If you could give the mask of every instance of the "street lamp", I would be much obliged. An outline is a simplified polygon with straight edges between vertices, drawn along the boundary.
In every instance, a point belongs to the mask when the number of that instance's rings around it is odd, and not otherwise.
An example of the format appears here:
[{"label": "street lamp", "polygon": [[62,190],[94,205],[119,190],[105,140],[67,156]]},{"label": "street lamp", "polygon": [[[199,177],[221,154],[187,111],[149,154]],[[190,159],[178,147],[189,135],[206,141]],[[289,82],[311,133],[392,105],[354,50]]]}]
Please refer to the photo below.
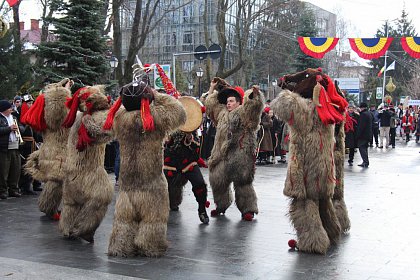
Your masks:
[{"label": "street lamp", "polygon": [[196,72],[196,76],[197,74],[199,84],[198,85],[198,89],[199,91],[198,96],[200,99],[201,95],[201,79],[203,76],[204,72],[202,68],[200,66]]},{"label": "street lamp", "polygon": [[[118,59],[114,56],[112,56],[109,62],[113,73],[113,79],[115,82],[115,77],[116,69],[118,66]],[[115,88],[113,96],[113,99],[115,99],[116,95],[116,88]]]},{"label": "street lamp", "polygon": [[189,92],[190,97],[191,95],[191,93],[193,88],[193,84],[189,83],[188,86]]}]

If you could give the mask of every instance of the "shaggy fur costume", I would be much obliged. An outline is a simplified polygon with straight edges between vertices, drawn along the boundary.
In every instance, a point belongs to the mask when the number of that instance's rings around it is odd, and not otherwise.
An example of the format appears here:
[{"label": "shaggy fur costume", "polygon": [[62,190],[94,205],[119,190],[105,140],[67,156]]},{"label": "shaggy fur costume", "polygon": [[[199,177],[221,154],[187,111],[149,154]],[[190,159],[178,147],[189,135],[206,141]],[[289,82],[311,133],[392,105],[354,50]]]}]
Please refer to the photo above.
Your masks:
[{"label": "shaggy fur costume", "polygon": [[[290,77],[296,85],[293,89],[300,94],[284,89],[275,100],[271,103],[271,107],[277,116],[288,123],[290,130],[290,157],[284,190],[284,194],[291,198],[289,213],[291,221],[297,231],[298,246],[301,251],[325,254],[331,243],[335,243],[340,239],[341,227],[333,203],[333,198],[336,182],[336,171],[334,150],[335,142],[334,133],[335,125],[333,119],[338,123],[343,121],[342,113],[334,112],[337,117],[325,113],[324,123],[320,116],[322,109],[327,110],[326,103],[320,104],[322,98],[329,100],[337,100],[340,110],[344,110],[347,103],[335,92],[335,96],[326,98],[326,91],[328,86],[334,86],[329,79],[317,71],[309,69]],[[344,135],[340,135],[339,146],[340,154],[342,151]],[[284,84],[284,77],[278,85],[287,88]]]},{"label": "shaggy fur costume", "polygon": [[154,100],[150,105],[150,110],[154,120],[154,131],[144,131],[139,110],[129,111],[122,107],[115,115],[114,129],[116,137],[120,144],[121,167],[119,181],[120,192],[116,203],[113,227],[108,250],[108,255],[125,257],[140,254],[150,257],[157,257],[163,255],[168,246],[166,236],[169,211],[169,202],[167,184],[163,171],[163,140],[167,134],[183,125],[186,119],[186,114],[181,104],[174,98],[168,95],[154,92]]},{"label": "shaggy fur costume", "polygon": [[232,203],[232,194],[230,186],[232,182],[235,192],[235,198],[236,204],[243,217],[247,214],[253,215],[258,214],[257,197],[253,185],[255,170],[256,134],[260,123],[260,119],[264,104],[264,96],[255,85],[253,89],[247,90],[245,94],[246,101],[241,105],[230,112],[227,109],[226,105],[219,102],[219,91],[210,89],[205,102],[207,114],[217,126],[214,145],[208,162],[209,170],[209,180],[212,190],[216,207],[212,212],[213,216],[223,214]]},{"label": "shaggy fur costume", "polygon": [[344,170],[345,148],[345,128],[344,130],[345,123],[343,122],[336,125],[335,128],[335,140],[334,159],[336,170],[336,183],[333,198],[333,202],[337,218],[340,224],[341,230],[344,233],[350,230],[350,222],[347,209],[346,204],[344,200]]},{"label": "shaggy fur costume", "polygon": [[[93,242],[93,237],[105,214],[113,196],[113,187],[104,168],[105,146],[112,138],[111,131],[103,131],[102,127],[106,119],[109,106],[108,98],[103,94],[103,87],[95,86],[80,90],[79,95],[90,94],[85,101],[84,99],[78,107],[81,112],[78,113],[70,131],[67,148],[67,157],[65,167],[66,177],[64,181],[63,192],[63,207],[60,220],[59,227],[62,234],[67,237],[80,237],[89,242]],[[82,124],[82,122],[93,142],[80,151],[75,147],[79,141],[79,130]],[[89,107],[88,112],[86,107]]]},{"label": "shaggy fur costume", "polygon": [[[40,211],[51,217],[58,211],[62,198],[62,186],[65,174],[63,170],[66,156],[66,148],[69,130],[60,126],[67,115],[68,111],[65,105],[66,100],[71,97],[71,91],[64,86],[69,80],[65,79],[60,82],[46,86],[43,93],[45,99],[44,114],[45,123],[47,127],[42,133],[43,139],[43,143],[40,148],[29,156],[24,169],[35,179],[44,183],[42,192],[39,198],[38,203]],[[30,109],[26,115],[31,114]]]}]

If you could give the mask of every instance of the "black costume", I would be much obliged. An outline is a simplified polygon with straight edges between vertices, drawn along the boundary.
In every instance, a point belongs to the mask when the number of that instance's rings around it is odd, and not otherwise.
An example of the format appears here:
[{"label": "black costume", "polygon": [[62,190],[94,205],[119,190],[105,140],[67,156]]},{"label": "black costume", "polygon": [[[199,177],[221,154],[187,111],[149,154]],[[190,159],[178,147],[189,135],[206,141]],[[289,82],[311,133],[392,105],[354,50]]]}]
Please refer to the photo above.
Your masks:
[{"label": "black costume", "polygon": [[198,204],[198,213],[201,222],[207,224],[209,220],[206,210],[208,206],[207,199],[207,187],[199,167],[200,166],[206,167],[204,160],[200,156],[200,144],[199,139],[195,133],[186,133],[181,131],[177,131],[170,136],[169,140],[165,143],[164,158],[164,171],[168,184],[169,197],[171,210],[176,211],[180,208],[178,208],[182,201],[182,191],[188,180],[192,185],[192,190]]}]

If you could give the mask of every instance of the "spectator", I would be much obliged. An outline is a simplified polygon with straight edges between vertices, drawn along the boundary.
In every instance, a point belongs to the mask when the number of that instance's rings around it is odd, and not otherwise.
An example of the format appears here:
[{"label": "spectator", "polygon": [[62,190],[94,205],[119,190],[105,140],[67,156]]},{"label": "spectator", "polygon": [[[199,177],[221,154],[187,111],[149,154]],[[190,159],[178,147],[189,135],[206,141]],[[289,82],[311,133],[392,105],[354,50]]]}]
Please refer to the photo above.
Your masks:
[{"label": "spectator", "polygon": [[276,117],[273,112],[274,111],[270,109],[269,114],[273,122],[273,126],[271,130],[271,134],[273,146],[273,154],[272,152],[273,158],[273,163],[277,163],[277,159],[276,157],[281,155],[281,139],[283,124],[283,122]]},{"label": "spectator", "polygon": [[415,133],[416,137],[416,143],[419,143],[420,133],[420,112],[418,111],[416,118],[416,129]]},{"label": "spectator", "polygon": [[371,105],[370,108],[370,112],[372,116],[372,134],[371,138],[369,142],[369,146],[372,147],[373,147],[373,139],[375,139],[375,141],[376,147],[380,146],[378,144],[379,124],[379,114],[377,110],[375,109],[375,105]]},{"label": "spectator", "polygon": [[349,166],[353,166],[353,163],[355,150],[357,146],[357,140],[356,136],[357,130],[357,125],[359,117],[359,116],[355,111],[354,105],[350,104],[347,109],[348,111],[349,116],[355,120],[353,123],[354,130],[350,130],[345,132],[345,147],[349,149],[349,161],[348,159]]},{"label": "spectator", "polygon": [[385,137],[385,148],[388,148],[390,144],[390,140],[389,138],[390,132],[391,114],[388,109],[388,104],[384,104],[384,108],[378,112],[378,114],[380,122],[380,129],[379,127],[380,134],[380,144],[379,148],[383,148],[384,146],[384,141],[383,141]]},{"label": "spectator", "polygon": [[397,127],[398,123],[398,117],[396,113],[394,108],[390,108],[389,111],[391,113],[390,130],[390,145],[392,145],[392,148],[395,148],[396,132]]},{"label": "spectator", "polygon": [[273,126],[273,122],[269,114],[270,109],[269,107],[265,107],[263,113],[262,111],[260,128],[259,135],[259,139],[258,141],[260,144],[258,157],[259,161],[257,164],[269,164],[268,158],[271,154],[273,151],[273,146],[271,134],[271,130]]},{"label": "spectator", "polygon": [[404,114],[403,105],[403,103],[400,103],[398,106],[396,113],[397,115],[398,120],[396,132],[402,140],[403,130],[401,124],[402,118]]},{"label": "spectator", "polygon": [[405,113],[405,114],[402,119],[402,127],[406,136],[406,142],[409,142],[410,140],[410,134],[413,129],[413,123],[414,119],[410,112],[410,110],[406,110]]},{"label": "spectator", "polygon": [[0,103],[0,199],[7,199],[7,197],[20,197],[18,186],[21,165],[19,149],[19,141],[16,135],[16,131],[20,128],[16,125],[15,126],[16,118],[12,114],[12,104],[6,100],[1,100]]},{"label": "spectator", "polygon": [[357,130],[357,137],[358,145],[360,154],[363,160],[363,162],[357,166],[365,168],[369,167],[368,148],[368,144],[370,140],[371,142],[373,132],[372,128],[373,124],[373,113],[368,111],[366,103],[361,103],[360,106],[361,111],[358,123]]}]

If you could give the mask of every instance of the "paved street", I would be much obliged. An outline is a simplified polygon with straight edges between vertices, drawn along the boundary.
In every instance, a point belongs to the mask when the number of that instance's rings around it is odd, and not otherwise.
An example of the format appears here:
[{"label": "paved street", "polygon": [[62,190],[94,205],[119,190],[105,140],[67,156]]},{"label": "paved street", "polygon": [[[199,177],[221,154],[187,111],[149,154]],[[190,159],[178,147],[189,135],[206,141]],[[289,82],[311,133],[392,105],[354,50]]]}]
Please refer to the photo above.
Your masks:
[{"label": "paved street", "polygon": [[[108,241],[111,230],[115,199],[109,209],[105,219],[97,231],[94,245],[80,240],[66,240],[60,236],[56,222],[48,220],[37,210],[37,197],[28,196],[0,201],[0,279],[132,279],[133,277],[147,279],[340,279],[411,280],[420,279],[420,184],[420,144],[397,141],[397,149],[386,149],[370,148],[370,167],[364,170],[356,165],[361,162],[359,153],[355,156],[355,167],[345,167],[345,195],[352,225],[349,235],[343,236],[338,246],[332,247],[325,256],[289,251],[287,243],[295,235],[286,215],[289,203],[282,193],[286,172],[286,165],[280,165],[257,167],[255,187],[259,200],[260,213],[253,222],[243,222],[235,205],[231,206],[223,217],[211,218],[209,226],[200,224],[191,187],[187,185],[180,211],[171,213],[168,226],[169,249],[164,257],[156,259],[141,257],[125,259],[106,256]],[[213,202],[211,191],[209,200]],[[208,171],[204,171],[207,180]]]}]

